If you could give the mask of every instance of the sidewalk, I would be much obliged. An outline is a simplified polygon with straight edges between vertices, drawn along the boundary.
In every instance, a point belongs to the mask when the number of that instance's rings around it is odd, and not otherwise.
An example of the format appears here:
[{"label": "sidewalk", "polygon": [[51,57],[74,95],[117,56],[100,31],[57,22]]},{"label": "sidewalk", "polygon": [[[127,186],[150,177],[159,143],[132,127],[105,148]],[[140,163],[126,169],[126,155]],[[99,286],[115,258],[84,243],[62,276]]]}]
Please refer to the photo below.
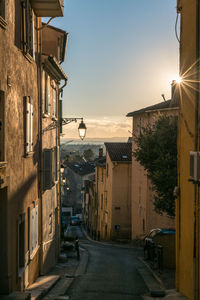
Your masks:
[{"label": "sidewalk", "polygon": [[189,299],[184,296],[175,290],[175,270],[167,269],[165,269],[161,271],[152,269],[150,263],[146,261],[142,258],[140,256],[139,260],[143,263],[143,267],[139,268],[138,271],[139,273],[143,279],[149,291],[149,293],[148,294],[143,296],[144,300],[160,299],[179,300],[187,300]]},{"label": "sidewalk", "polygon": [[76,277],[84,274],[87,265],[88,259],[88,253],[86,249],[80,248],[80,259],[78,262],[75,252],[69,254],[67,259],[63,256],[61,256],[60,260],[52,270],[45,276],[41,276],[37,279],[35,283],[30,286],[26,291],[27,292],[31,293],[31,300],[38,300],[42,299],[47,300],[51,300],[68,299],[68,297],[64,295],[71,284]]}]

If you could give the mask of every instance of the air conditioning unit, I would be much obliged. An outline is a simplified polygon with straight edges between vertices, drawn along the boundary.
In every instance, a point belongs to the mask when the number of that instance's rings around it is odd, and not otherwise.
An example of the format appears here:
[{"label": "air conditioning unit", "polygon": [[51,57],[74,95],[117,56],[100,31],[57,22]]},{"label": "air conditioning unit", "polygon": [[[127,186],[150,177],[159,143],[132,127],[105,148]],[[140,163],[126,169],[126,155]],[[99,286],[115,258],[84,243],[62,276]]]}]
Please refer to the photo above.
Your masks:
[{"label": "air conditioning unit", "polygon": [[200,181],[200,152],[190,151],[190,180],[199,181]]}]

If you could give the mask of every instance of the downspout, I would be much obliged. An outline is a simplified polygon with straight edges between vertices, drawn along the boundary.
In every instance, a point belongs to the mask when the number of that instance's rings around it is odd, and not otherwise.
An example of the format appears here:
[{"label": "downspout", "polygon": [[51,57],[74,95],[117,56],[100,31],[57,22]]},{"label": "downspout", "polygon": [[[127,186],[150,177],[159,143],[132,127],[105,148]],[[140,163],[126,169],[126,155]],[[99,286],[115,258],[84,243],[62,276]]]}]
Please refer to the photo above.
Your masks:
[{"label": "downspout", "polygon": [[[41,54],[41,34],[37,31],[37,35],[36,33],[37,41],[37,74],[38,94],[38,140],[39,150],[38,171],[38,196],[40,200],[40,204],[39,202],[40,208],[39,212],[40,224],[40,231],[39,240],[40,250],[39,267],[40,273],[41,275],[42,259],[43,251],[42,247],[43,233],[43,228],[42,207],[42,109],[41,105],[40,88],[40,75],[41,57],[40,52]],[[36,18],[36,27],[38,30],[38,18]],[[39,46],[39,42],[40,44],[40,49]],[[40,38],[39,37],[40,34]]]},{"label": "downspout", "polygon": [[[199,114],[199,74],[200,76],[199,69],[199,10],[200,6],[199,4],[199,0],[196,0],[196,76],[195,81],[196,79],[195,100],[195,130],[194,145],[195,151],[198,151],[198,147],[199,145],[198,140],[198,136]],[[199,299],[198,290],[199,273],[198,266],[198,256],[197,251],[198,247],[197,224],[197,214],[199,201],[198,197],[199,195],[198,190],[199,188],[197,183],[195,181],[194,186],[194,237],[193,256],[193,260],[194,282],[194,289],[193,293],[194,299],[195,300]]]}]

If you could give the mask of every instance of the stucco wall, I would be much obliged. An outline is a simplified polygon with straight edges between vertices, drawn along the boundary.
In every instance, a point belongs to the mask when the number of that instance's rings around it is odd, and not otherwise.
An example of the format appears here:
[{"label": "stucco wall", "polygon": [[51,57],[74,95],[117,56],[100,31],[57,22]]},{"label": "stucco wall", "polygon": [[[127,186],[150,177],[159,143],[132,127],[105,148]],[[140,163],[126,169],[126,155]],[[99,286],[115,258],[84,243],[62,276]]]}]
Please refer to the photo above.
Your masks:
[{"label": "stucco wall", "polygon": [[[38,166],[37,162],[38,150],[38,108],[37,69],[36,63],[32,60],[31,62],[26,59],[21,50],[16,47],[14,43],[15,17],[15,1],[6,0],[6,20],[7,24],[6,29],[0,28],[0,68],[3,72],[0,73],[0,88],[5,94],[4,102],[5,108],[5,160],[7,163],[4,168],[0,168],[0,176],[3,182],[2,186],[7,185],[7,195],[2,198],[3,206],[7,206],[7,218],[5,226],[7,233],[7,250],[8,260],[7,264],[8,272],[0,274],[0,290],[3,291],[1,284],[7,277],[8,287],[7,292],[19,288],[23,285],[18,275],[18,242],[19,240],[18,227],[22,215],[25,215],[25,253],[29,251],[28,238],[29,233],[28,222],[28,208],[38,203],[38,183],[37,178]],[[25,156],[24,148],[25,138],[24,140],[25,131],[24,118],[25,120],[24,99],[25,96],[30,96],[33,107],[33,152],[29,156]],[[39,265],[37,259],[33,267],[32,261],[25,262],[29,264],[28,279],[29,284],[35,279],[39,271]],[[10,79],[10,87],[7,83],[8,75]],[[4,285],[5,290],[7,285]]]},{"label": "stucco wall", "polygon": [[[195,63],[196,59],[196,17],[196,1],[194,0],[189,1],[182,0],[180,4],[181,8],[181,31],[180,54],[180,74],[183,75],[183,82],[181,85],[181,97],[180,106],[179,129],[178,158],[179,161],[178,166],[180,196],[177,200],[177,241],[176,245],[177,249],[177,270],[176,274],[177,284],[177,289],[190,299],[194,299],[193,289],[194,283],[193,247],[194,243],[194,184],[188,181],[189,177],[189,152],[194,150],[194,136],[195,102],[195,88],[187,85],[193,85],[192,81],[195,80],[196,72],[196,67]],[[197,240],[197,259],[199,256],[199,240]],[[199,282],[196,287],[199,289]],[[199,266],[197,266],[197,269],[199,273]],[[184,79],[190,82],[184,82]],[[198,233],[199,228],[197,228]]]},{"label": "stucco wall", "polygon": [[[154,193],[152,189],[151,181],[146,177],[146,172],[142,166],[133,157],[132,162],[132,194],[131,198],[132,212],[132,239],[140,238],[147,234],[151,229],[156,228],[175,228],[175,222],[174,218],[170,218],[165,214],[161,215],[155,212],[153,203],[154,199]],[[143,113],[133,118],[133,132],[139,134],[140,128],[149,124],[153,124],[158,117],[163,114],[168,115],[177,115],[178,111],[173,109],[172,110],[160,111],[155,112]],[[136,149],[136,145],[133,139],[132,147],[133,151]]]}]

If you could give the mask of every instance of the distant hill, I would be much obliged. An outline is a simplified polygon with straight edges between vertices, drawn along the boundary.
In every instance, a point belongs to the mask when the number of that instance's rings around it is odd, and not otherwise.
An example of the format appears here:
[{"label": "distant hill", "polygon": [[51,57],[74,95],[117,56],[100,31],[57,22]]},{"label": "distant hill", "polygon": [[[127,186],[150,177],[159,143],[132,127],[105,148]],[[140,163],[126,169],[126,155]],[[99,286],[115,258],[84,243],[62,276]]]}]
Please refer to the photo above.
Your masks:
[{"label": "distant hill", "polygon": [[96,143],[113,142],[125,142],[129,139],[126,137],[114,137],[110,138],[86,138],[82,141],[79,139],[72,140],[72,139],[61,138],[61,144],[67,143],[74,144],[88,144],[92,143],[92,144]]}]

